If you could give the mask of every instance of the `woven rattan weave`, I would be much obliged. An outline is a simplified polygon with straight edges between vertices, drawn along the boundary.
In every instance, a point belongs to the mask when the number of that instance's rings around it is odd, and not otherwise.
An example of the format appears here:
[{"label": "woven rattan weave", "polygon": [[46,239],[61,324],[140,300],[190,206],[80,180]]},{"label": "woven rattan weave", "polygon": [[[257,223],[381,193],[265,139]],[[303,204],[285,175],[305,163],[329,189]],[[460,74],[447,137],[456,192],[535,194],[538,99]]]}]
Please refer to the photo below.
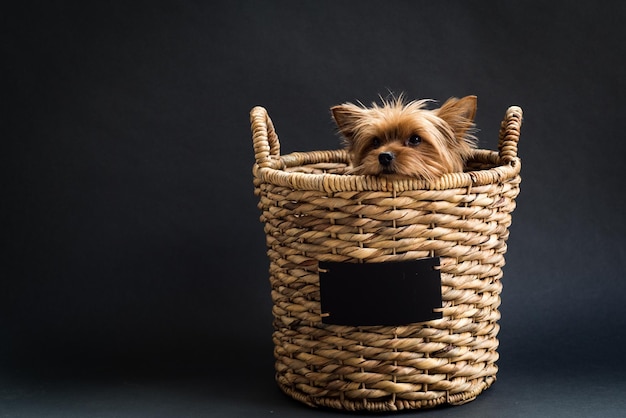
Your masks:
[{"label": "woven rattan weave", "polygon": [[[519,107],[509,107],[501,124],[498,151],[475,150],[465,172],[445,175],[435,181],[414,179],[398,180],[345,174],[348,162],[345,150],[317,151],[280,156],[279,139],[265,108],[257,107],[250,112],[256,163],[253,168],[254,184],[265,229],[270,267],[270,280],[273,305],[276,379],[280,388],[290,396],[311,406],[322,406],[345,410],[390,411],[431,407],[442,404],[461,404],[472,400],[496,380],[501,281],[511,216],[519,190],[521,162],[516,153],[523,113]],[[443,318],[429,322],[394,326],[343,326],[323,324],[321,320],[318,261],[373,263],[419,259],[440,256],[443,304]]]}]

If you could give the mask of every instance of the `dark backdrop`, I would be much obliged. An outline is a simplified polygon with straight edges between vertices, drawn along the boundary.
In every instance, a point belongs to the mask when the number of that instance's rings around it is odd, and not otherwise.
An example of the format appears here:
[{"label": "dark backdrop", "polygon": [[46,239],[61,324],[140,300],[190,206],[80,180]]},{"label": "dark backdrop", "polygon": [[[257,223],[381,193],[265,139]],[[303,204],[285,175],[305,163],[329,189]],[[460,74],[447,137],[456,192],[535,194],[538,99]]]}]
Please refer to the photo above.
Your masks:
[{"label": "dark backdrop", "polygon": [[393,91],[417,99],[477,94],[480,147],[495,149],[500,121],[508,105],[521,105],[526,113],[520,143],[523,184],[512,226],[504,278],[499,382],[474,403],[444,412],[501,416],[554,416],[558,413],[588,416],[586,407],[610,416],[624,406],[623,352],[626,305],[624,195],[626,2],[528,1],[127,2],[24,4],[3,13],[3,81],[2,106],[4,242],[0,296],[0,412],[11,415],[129,415],[154,409],[166,415],[260,415],[274,411],[301,415],[310,411],[280,395],[273,384],[270,299],[264,238],[252,186],[253,153],[247,112],[255,105],[266,106],[279,132],[283,153],[339,147],[328,108],[341,102],[359,100],[368,103]]}]

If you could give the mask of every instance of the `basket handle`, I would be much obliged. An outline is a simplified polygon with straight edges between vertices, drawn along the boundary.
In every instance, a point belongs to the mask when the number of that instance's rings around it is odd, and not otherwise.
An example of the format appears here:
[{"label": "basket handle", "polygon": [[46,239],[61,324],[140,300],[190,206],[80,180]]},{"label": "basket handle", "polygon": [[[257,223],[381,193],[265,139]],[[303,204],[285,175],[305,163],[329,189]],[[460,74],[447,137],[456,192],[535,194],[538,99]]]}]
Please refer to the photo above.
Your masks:
[{"label": "basket handle", "polygon": [[518,144],[522,122],[523,110],[517,106],[512,106],[507,109],[504,119],[501,124],[499,135],[498,149],[500,158],[503,163],[510,163],[517,158],[518,148]]},{"label": "basket handle", "polygon": [[256,163],[260,167],[268,167],[272,166],[272,162],[279,158],[280,154],[280,145],[277,134],[275,130],[272,122],[265,108],[257,106],[251,110],[250,115],[251,126]]}]

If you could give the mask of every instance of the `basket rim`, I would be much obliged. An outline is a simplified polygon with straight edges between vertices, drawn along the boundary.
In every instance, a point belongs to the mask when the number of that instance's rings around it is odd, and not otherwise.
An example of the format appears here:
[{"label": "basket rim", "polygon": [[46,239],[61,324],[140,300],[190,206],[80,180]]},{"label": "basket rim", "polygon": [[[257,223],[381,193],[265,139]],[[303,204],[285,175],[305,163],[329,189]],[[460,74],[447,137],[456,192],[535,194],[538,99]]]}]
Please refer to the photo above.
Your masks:
[{"label": "basket rim", "polygon": [[332,192],[393,191],[446,190],[495,184],[512,179],[518,176],[521,170],[521,159],[517,156],[503,162],[498,152],[484,149],[475,149],[470,157],[473,161],[496,165],[488,169],[444,174],[439,178],[432,180],[416,178],[390,178],[382,176],[343,174],[290,172],[285,169],[309,164],[328,163],[348,163],[348,157],[345,149],[302,152],[296,152],[280,156],[272,157],[270,164],[263,164],[255,163],[253,167],[253,174],[259,181],[277,186],[288,187],[297,190]]}]

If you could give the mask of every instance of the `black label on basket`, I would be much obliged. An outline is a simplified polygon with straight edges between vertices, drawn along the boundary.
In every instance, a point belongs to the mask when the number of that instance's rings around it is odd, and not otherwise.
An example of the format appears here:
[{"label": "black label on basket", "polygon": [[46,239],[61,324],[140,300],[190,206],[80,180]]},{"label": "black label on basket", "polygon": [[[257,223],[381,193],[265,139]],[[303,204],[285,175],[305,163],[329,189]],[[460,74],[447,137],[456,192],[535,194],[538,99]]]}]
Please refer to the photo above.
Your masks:
[{"label": "black label on basket", "polygon": [[440,310],[442,306],[441,277],[438,267],[440,263],[439,257],[403,262],[373,263],[357,264],[353,263],[319,262],[320,293],[322,316],[322,323],[329,324],[359,326],[368,326],[381,325],[390,326],[429,321],[442,318]]}]

